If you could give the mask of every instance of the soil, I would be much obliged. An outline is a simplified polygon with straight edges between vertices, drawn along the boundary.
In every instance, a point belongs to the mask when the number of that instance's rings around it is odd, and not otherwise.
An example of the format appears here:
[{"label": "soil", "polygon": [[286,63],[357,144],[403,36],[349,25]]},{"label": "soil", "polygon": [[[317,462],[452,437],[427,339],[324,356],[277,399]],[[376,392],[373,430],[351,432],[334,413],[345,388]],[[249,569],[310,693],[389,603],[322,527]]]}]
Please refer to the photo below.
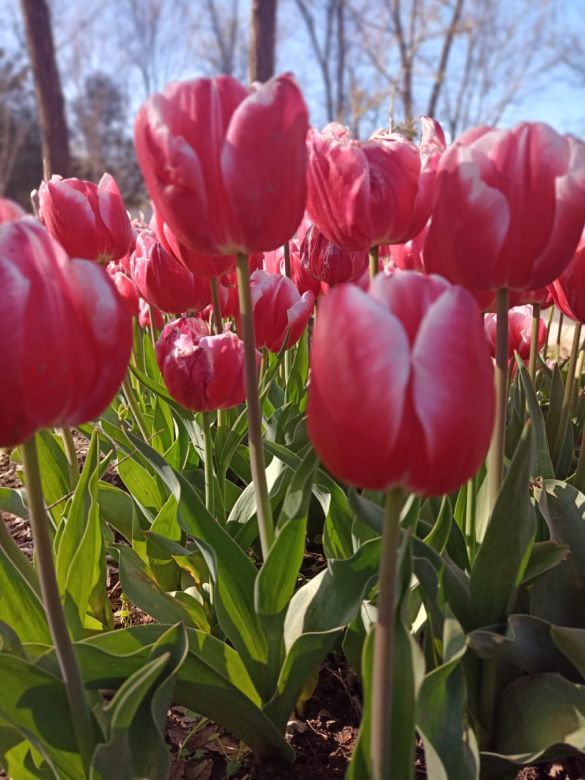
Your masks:
[{"label": "soil", "polygon": [[[336,780],[344,777],[357,736],[361,713],[361,694],[358,679],[342,656],[331,654],[320,669],[317,686],[311,699],[305,703],[304,711],[291,718],[287,726],[286,737],[296,752],[295,765],[259,762],[244,744],[205,718],[179,707],[172,708],[168,715],[166,738],[170,748],[172,760],[169,780],[284,780]],[[517,774],[517,780],[585,780],[585,755],[563,761],[524,768]],[[123,597],[114,561],[108,560],[108,585],[116,626],[124,626],[153,621],[150,617],[132,605]],[[5,522],[18,545],[28,557],[32,558],[33,547],[29,523],[0,510],[0,522]],[[0,487],[22,487],[18,471],[8,452],[0,450]],[[324,566],[324,560],[317,548],[310,544],[301,571],[307,577],[313,576]],[[419,741],[416,756],[416,780],[426,780],[423,748]],[[75,440],[81,466],[85,458],[88,444],[86,437],[76,434]],[[112,467],[105,478],[118,486],[123,485]],[[0,769],[0,780],[8,780],[6,775]]]}]

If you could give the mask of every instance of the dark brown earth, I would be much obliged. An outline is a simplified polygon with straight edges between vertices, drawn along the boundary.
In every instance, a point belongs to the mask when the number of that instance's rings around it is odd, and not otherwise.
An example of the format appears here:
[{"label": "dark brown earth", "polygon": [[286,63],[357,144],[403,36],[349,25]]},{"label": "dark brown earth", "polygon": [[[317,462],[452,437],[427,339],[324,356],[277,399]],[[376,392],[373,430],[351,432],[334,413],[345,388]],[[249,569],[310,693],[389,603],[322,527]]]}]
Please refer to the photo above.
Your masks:
[{"label": "dark brown earth", "polygon": [[[174,708],[169,711],[166,737],[172,754],[171,780],[276,780],[336,780],[344,777],[358,731],[361,709],[361,699],[358,681],[343,657],[331,654],[320,669],[318,684],[312,697],[305,705],[304,712],[288,722],[286,737],[297,753],[294,766],[258,762],[244,744],[206,719],[181,708]],[[585,755],[577,758],[521,769],[516,780],[585,780]],[[121,593],[116,569],[111,562],[108,567],[110,596],[117,625],[130,625],[152,620],[128,602]],[[19,547],[32,559],[33,544],[28,523],[0,510],[0,522],[5,522]],[[0,487],[21,487],[16,465],[11,461],[8,452],[0,450]],[[311,548],[305,557],[302,573],[312,577],[323,565],[323,557]],[[422,745],[417,744],[416,780],[425,780],[426,775]],[[87,440],[81,436],[75,436],[81,466],[87,452]],[[106,477],[123,487],[114,471]],[[6,776],[0,769],[0,780],[7,780]]]}]

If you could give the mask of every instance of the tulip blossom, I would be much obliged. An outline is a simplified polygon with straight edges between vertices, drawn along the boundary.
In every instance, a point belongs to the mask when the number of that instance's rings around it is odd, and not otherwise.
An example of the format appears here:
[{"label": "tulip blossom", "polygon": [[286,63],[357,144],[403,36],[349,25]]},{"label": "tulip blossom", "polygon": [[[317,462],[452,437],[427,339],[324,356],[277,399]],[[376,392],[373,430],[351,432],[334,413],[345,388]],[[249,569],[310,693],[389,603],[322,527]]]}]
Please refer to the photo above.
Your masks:
[{"label": "tulip blossom", "polygon": [[26,212],[22,209],[18,203],[6,198],[0,198],[0,224],[16,220],[26,216]]},{"label": "tulip blossom", "polygon": [[76,178],[64,179],[59,176],[52,176],[50,180],[42,183],[39,190],[40,218],[49,231],[61,244],[71,257],[81,257],[105,263],[122,258],[129,250],[133,243],[134,235],[118,186],[112,176],[104,173],[98,185]]},{"label": "tulip blossom", "polygon": [[575,321],[585,324],[585,232],[579,243],[572,259],[566,270],[549,286],[549,290],[553,297],[556,305],[566,316]]},{"label": "tulip blossom", "polygon": [[107,272],[112,279],[120,295],[124,301],[127,307],[129,312],[132,317],[137,316],[139,312],[139,297],[135,286],[132,280],[127,274],[123,266],[114,262],[110,262],[106,267]]},{"label": "tulip blossom", "polygon": [[[290,278],[296,286],[298,291],[302,294],[309,291],[316,297],[320,295],[322,291],[322,285],[320,281],[308,273],[300,262],[299,245],[298,241],[293,239],[289,243]],[[266,272],[273,274],[285,274],[285,267],[284,248],[282,248],[264,254],[263,259],[263,267]]]},{"label": "tulip blossom", "polygon": [[154,306],[148,304],[143,298],[138,298],[138,322],[140,327],[144,329],[151,327],[151,312],[153,327],[157,329],[163,328],[164,324],[164,317],[161,311]]},{"label": "tulip blossom", "polygon": [[150,227],[166,251],[172,255],[194,274],[210,277],[216,277],[234,271],[236,259],[234,255],[204,255],[191,249],[177,239],[155,208]]},{"label": "tulip blossom", "polygon": [[[508,309],[508,358],[513,358],[516,351],[520,356],[523,360],[529,359],[532,336],[532,325],[533,317],[532,306],[525,305]],[[496,313],[487,313],[484,319],[484,329],[487,340],[490,346],[492,357],[496,356],[497,317]],[[538,327],[537,351],[541,350],[544,346],[547,334],[546,323],[539,317]]]},{"label": "tulip blossom", "polygon": [[136,249],[131,261],[132,277],[140,296],[150,304],[165,312],[178,314],[191,310],[200,310],[210,303],[211,295],[209,278],[201,276],[197,277],[164,248],[148,231],[142,231],[136,242]]},{"label": "tulip blossom", "polygon": [[548,285],[562,273],[572,258],[585,222],[585,143],[569,136],[561,136],[544,123],[521,123],[510,131],[476,128],[462,135],[442,156],[437,174],[437,195],[424,247],[425,267],[428,272],[439,273],[452,281],[478,290],[493,291],[502,288],[521,290],[537,289]]},{"label": "tulip blossom", "polygon": [[368,250],[376,245],[404,243],[419,233],[429,218],[434,192],[435,172],[444,143],[444,136],[438,123],[423,117],[423,137],[420,147],[395,134],[376,133],[366,143],[353,140],[346,129],[337,124],[330,124],[321,132],[314,130],[309,133],[308,193],[307,214],[327,239],[337,246],[348,251]]},{"label": "tulip blossom", "polygon": [[389,250],[391,258],[397,268],[404,270],[425,271],[423,252],[424,243],[426,235],[426,225],[421,232],[407,242],[390,246]]},{"label": "tulip blossom", "polygon": [[283,75],[248,89],[230,76],[203,78],[171,84],[164,92],[151,96],[138,113],[135,128],[137,157],[155,207],[180,243],[201,254],[220,255],[274,250],[293,235],[302,218],[306,201],[306,136],[308,128],[308,113],[301,93],[291,75]]},{"label": "tulip blossom", "polygon": [[210,335],[207,325],[200,318],[182,318],[166,324],[156,344],[156,353],[159,366],[166,385],[172,397],[184,406],[195,411],[210,411],[232,407],[243,403],[246,396],[244,374],[244,344],[234,333],[226,332],[219,335]]},{"label": "tulip blossom", "polygon": [[[287,348],[292,347],[300,338],[313,311],[314,297],[310,290],[301,296],[291,279],[285,276],[267,273],[262,270],[257,270],[250,277],[256,346],[260,348],[264,347],[275,353],[279,352],[287,338]],[[240,328],[238,311],[237,321]]]},{"label": "tulip blossom", "polygon": [[305,271],[316,279],[330,285],[358,280],[367,269],[369,261],[368,251],[347,251],[338,247],[327,239],[314,224],[309,224],[306,228],[299,250],[300,261]]},{"label": "tulip blossom", "polygon": [[486,455],[494,422],[494,397],[492,364],[478,307],[466,289],[452,285],[442,278],[402,270],[391,275],[379,274],[372,281],[368,294],[355,285],[340,285],[321,298],[311,346],[311,368],[308,405],[308,433],[320,458],[333,475],[352,485],[380,491],[399,486],[425,496],[445,494],[456,489],[476,472]]},{"label": "tulip blossom", "polygon": [[0,226],[0,285],[3,305],[0,309],[0,362],[2,366],[2,391],[0,395],[0,446],[14,446],[24,442],[41,428],[78,425],[97,417],[111,402],[126,373],[132,345],[132,323],[130,314],[105,269],[88,260],[70,259],[64,250],[39,223],[30,217]]}]

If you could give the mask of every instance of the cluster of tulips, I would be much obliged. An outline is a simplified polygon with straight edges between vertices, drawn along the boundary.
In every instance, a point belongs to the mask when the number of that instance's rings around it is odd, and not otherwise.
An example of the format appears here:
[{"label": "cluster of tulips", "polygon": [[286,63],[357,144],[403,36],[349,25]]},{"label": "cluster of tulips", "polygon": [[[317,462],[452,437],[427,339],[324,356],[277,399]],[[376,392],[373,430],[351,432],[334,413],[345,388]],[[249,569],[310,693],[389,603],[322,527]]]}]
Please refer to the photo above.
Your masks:
[{"label": "cluster of tulips", "polygon": [[0,207],[1,364],[0,447],[29,443],[39,429],[81,425],[104,412],[126,379],[133,344],[133,316],[154,334],[159,369],[171,397],[188,409],[206,413],[247,403],[251,463],[263,557],[268,557],[275,535],[265,479],[258,374],[265,350],[282,357],[311,328],[307,426],[311,443],[327,471],[347,485],[387,494],[374,657],[370,770],[374,780],[390,777],[392,757],[384,746],[391,719],[392,663],[398,521],[406,492],[428,497],[450,494],[475,475],[488,454],[491,506],[497,501],[504,471],[504,434],[510,360],[516,351],[533,366],[547,335],[539,310],[554,303],[569,318],[585,323],[585,215],[585,143],[538,123],[522,123],[510,130],[475,127],[447,145],[439,123],[423,116],[420,144],[393,132],[377,131],[366,141],[354,140],[340,124],[310,130],[306,105],[293,77],[285,75],[248,89],[229,76],[185,81],[151,97],[140,110],[135,125],[136,152],[153,205],[150,223],[129,219],[115,181],[106,173],[99,184],[54,176],[39,187],[37,220],[5,200]]}]

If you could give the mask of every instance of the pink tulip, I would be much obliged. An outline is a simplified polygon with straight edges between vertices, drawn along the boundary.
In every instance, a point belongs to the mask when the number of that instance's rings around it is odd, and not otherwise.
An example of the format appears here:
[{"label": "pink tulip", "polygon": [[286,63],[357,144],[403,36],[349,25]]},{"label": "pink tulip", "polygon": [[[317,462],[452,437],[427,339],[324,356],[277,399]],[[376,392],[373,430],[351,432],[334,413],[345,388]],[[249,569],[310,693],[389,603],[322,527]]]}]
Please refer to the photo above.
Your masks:
[{"label": "pink tulip", "polygon": [[0,224],[16,220],[26,216],[26,212],[21,207],[18,203],[6,198],[0,198]]},{"label": "pink tulip", "polygon": [[306,272],[318,280],[333,285],[343,282],[348,282],[358,280],[368,267],[369,261],[368,251],[362,251],[352,252],[344,250],[327,240],[315,224],[308,224],[299,249],[300,261]]},{"label": "pink tulip", "polygon": [[139,312],[139,297],[135,286],[132,280],[126,273],[122,265],[111,261],[106,267],[106,271],[112,279],[120,295],[124,301],[127,307],[129,312],[132,317],[137,316]]},{"label": "pink tulip", "polygon": [[122,258],[129,250],[133,242],[133,231],[118,187],[112,176],[104,174],[98,185],[75,178],[63,179],[59,176],[52,176],[50,180],[41,184],[39,191],[40,213],[41,220],[50,232],[62,245],[71,257],[82,257],[105,263]]},{"label": "pink tulip", "polygon": [[135,127],[137,156],[155,206],[180,243],[199,253],[210,255],[261,252],[275,249],[291,237],[301,221],[306,201],[306,137],[308,126],[307,110],[300,91],[291,76],[284,75],[248,89],[231,77],[202,78],[170,85],[164,92],[151,97],[139,111]]},{"label": "pink tulip", "polygon": [[211,295],[209,278],[201,276],[197,277],[172,255],[168,253],[149,231],[142,231],[136,242],[136,249],[131,262],[133,280],[141,296],[150,304],[165,312],[178,314],[191,310],[201,310],[210,303]]},{"label": "pink tulip", "polygon": [[[308,273],[301,263],[299,252],[299,242],[294,239],[289,242],[290,277],[300,294],[311,291],[316,299],[322,292],[322,285],[320,281]],[[284,248],[282,248],[264,254],[264,258],[263,267],[266,272],[273,274],[285,274],[285,269]]]},{"label": "pink tulip", "polygon": [[151,326],[151,313],[152,311],[153,323],[154,328],[158,330],[162,329],[164,325],[164,317],[161,311],[154,306],[148,304],[143,298],[139,298],[138,303],[138,323],[141,328],[146,329]]},{"label": "pink tulip", "polygon": [[77,425],[96,418],[111,402],[126,372],[132,345],[132,324],[130,314],[105,270],[93,262],[69,258],[63,249],[40,224],[30,217],[0,226],[0,286],[3,304],[0,310],[0,363],[2,367],[2,391],[0,395],[0,446],[13,446],[24,442],[41,428]]},{"label": "pink tulip", "polygon": [[184,406],[195,411],[211,411],[222,408],[229,408],[243,403],[246,398],[244,372],[244,344],[234,333],[226,332],[220,335],[210,336],[207,325],[200,318],[182,318],[166,325],[156,345],[157,360],[166,385],[172,397]]},{"label": "pink tulip", "polygon": [[[315,298],[311,292],[306,292],[301,296],[291,279],[285,276],[267,273],[262,270],[257,270],[251,275],[250,280],[256,344],[258,348],[264,347],[275,353],[279,352],[287,338],[287,348],[294,346],[300,338],[312,313]],[[239,329],[239,311],[237,319]]]},{"label": "pink tulip", "polygon": [[562,273],[571,260],[585,222],[585,144],[569,136],[561,136],[547,125],[540,123],[522,123],[508,131],[476,128],[464,134],[442,156],[438,172],[437,195],[424,249],[425,265],[428,272],[439,273],[451,280],[479,290],[492,291],[506,287],[518,290],[539,289],[550,283]]},{"label": "pink tulip", "polygon": [[424,243],[427,229],[426,225],[415,237],[404,243],[391,246],[388,248],[393,262],[399,268],[403,270],[413,270],[423,272],[425,271],[423,252]]},{"label": "pink tulip", "polygon": [[494,398],[492,365],[478,307],[466,289],[456,287],[436,276],[425,277],[409,270],[390,275],[378,274],[366,294],[355,285],[340,285],[321,299],[311,346],[311,373],[308,404],[308,431],[320,459],[335,476],[350,484],[376,490],[400,486],[422,495],[440,495],[455,490],[478,470],[489,446],[494,420]]},{"label": "pink tulip", "polygon": [[[532,307],[528,305],[513,307],[508,312],[508,355],[511,360],[514,356],[514,352],[518,352],[521,358],[526,361],[529,357],[532,338]],[[484,319],[484,331],[490,347],[492,357],[495,357],[496,351],[497,325],[497,315],[493,313],[487,313]],[[547,332],[546,325],[543,319],[539,319],[538,329],[537,352],[545,346]]]},{"label": "pink tulip", "polygon": [[308,191],[307,212],[310,218],[329,241],[347,251],[367,250],[376,245],[402,243],[416,236],[426,223],[430,214],[434,192],[435,172],[445,142],[441,127],[433,120],[423,118],[423,137],[420,148],[398,135],[377,133],[367,142],[352,141],[347,130],[338,124],[329,125],[321,132],[313,130],[309,135]]},{"label": "pink tulip", "polygon": [[557,306],[566,316],[575,321],[585,324],[585,233],[584,233],[567,268],[548,288]]}]

